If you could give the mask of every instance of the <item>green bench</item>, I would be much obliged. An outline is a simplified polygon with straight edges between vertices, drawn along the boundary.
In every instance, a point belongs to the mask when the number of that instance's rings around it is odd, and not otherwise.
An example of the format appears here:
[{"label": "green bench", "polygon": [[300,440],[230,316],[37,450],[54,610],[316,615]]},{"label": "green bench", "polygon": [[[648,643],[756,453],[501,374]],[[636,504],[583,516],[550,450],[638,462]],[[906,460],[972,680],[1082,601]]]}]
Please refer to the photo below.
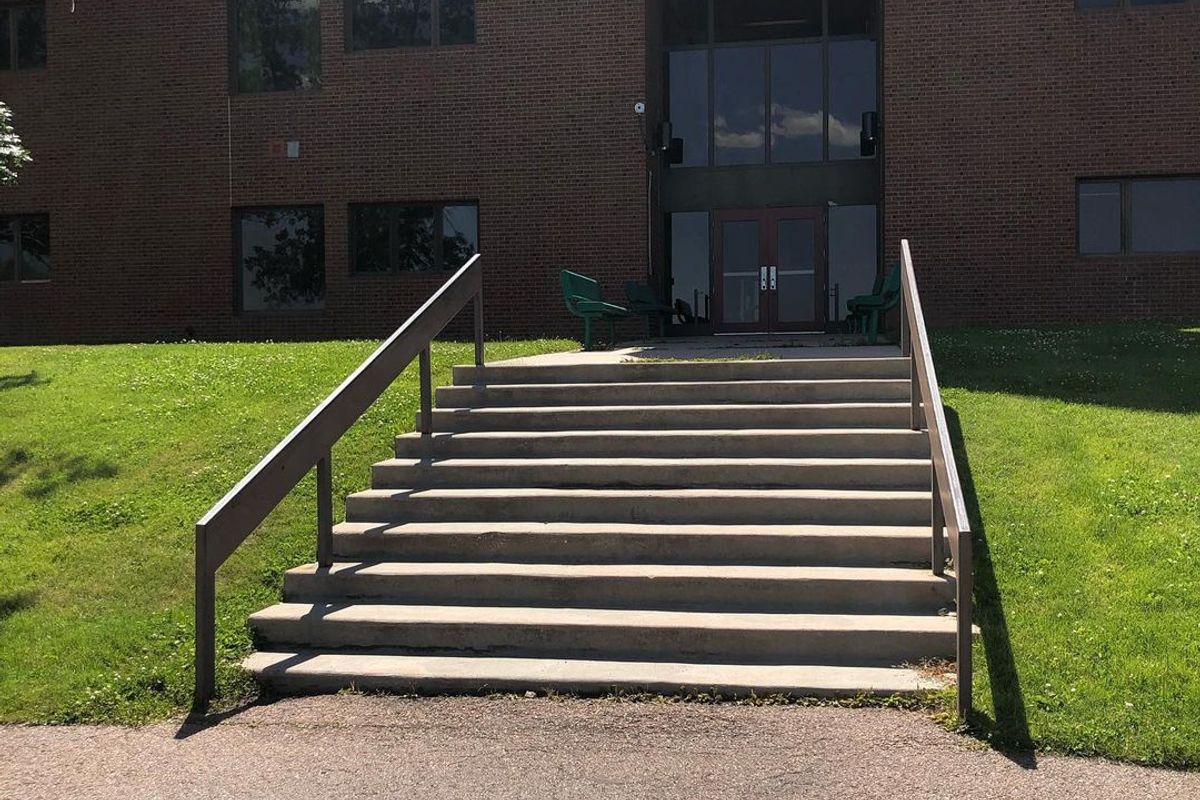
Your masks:
[{"label": "green bench", "polygon": [[898,265],[892,265],[886,275],[878,277],[873,293],[869,295],[861,295],[848,301],[847,305],[849,313],[848,319],[855,330],[867,334],[869,344],[873,345],[877,342],[882,316],[900,304],[901,297],[900,270]]},{"label": "green bench", "polygon": [[630,281],[625,284],[625,291],[629,309],[631,313],[646,317],[647,327],[647,337],[654,336],[655,321],[657,323],[658,337],[665,336],[665,324],[671,317],[674,312],[673,308],[660,302],[652,288],[634,281]]},{"label": "green bench", "polygon": [[630,311],[623,307],[604,301],[599,283],[589,277],[563,269],[561,275],[562,291],[567,310],[573,315],[584,319],[584,350],[592,350],[592,320],[608,321],[610,342],[615,340],[615,320],[630,316]]}]

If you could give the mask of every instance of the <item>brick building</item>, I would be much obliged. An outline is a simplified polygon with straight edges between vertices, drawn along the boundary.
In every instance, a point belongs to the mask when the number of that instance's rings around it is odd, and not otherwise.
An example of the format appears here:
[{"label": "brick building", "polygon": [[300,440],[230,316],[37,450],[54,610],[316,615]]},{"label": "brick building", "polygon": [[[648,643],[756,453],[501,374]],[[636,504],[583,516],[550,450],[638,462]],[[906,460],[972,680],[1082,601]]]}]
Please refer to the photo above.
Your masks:
[{"label": "brick building", "polygon": [[1012,323],[1187,316],[1200,314],[1200,157],[1192,140],[1200,98],[1200,2],[1149,0],[924,0],[256,0],[23,0],[0,3],[0,93],[34,158],[17,185],[0,189],[0,343],[249,338],[381,336],[393,329],[476,247],[484,254],[489,336],[577,332],[560,299],[558,269],[570,267],[600,279],[614,299],[629,279],[649,283],[678,311],[671,324],[676,332],[825,330],[841,325],[848,297],[869,289],[904,237],[912,239],[929,315],[935,323]]}]

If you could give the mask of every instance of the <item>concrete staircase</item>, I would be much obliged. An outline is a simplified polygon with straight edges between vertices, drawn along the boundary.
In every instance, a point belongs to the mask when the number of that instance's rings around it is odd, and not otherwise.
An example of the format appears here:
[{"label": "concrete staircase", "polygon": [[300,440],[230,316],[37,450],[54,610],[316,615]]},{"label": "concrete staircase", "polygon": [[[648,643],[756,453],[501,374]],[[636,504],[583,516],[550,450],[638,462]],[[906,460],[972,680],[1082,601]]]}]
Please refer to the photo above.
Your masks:
[{"label": "concrete staircase", "polygon": [[396,440],[396,458],[374,466],[372,488],[347,498],[347,522],[335,528],[335,564],[330,570],[307,565],[286,574],[283,602],[255,614],[249,622],[261,648],[245,664],[266,686],[282,692],[331,691],[349,686],[406,691],[630,691],[838,695],[912,693],[939,685],[913,664],[955,656],[954,578],[933,576],[930,566],[930,467],[927,435],[909,431],[910,367],[907,358],[845,358],[730,362],[667,362],[455,368],[455,385],[438,390],[433,436],[405,435]]}]

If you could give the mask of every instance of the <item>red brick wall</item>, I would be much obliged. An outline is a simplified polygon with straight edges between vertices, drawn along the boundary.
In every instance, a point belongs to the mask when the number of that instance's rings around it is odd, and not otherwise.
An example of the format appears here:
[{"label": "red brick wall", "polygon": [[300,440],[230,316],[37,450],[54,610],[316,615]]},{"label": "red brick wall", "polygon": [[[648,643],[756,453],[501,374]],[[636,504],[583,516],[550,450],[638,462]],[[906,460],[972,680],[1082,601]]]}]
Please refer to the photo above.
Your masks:
[{"label": "red brick wall", "polygon": [[886,244],[888,259],[897,258],[900,237],[910,238],[932,323],[1021,323],[1163,317],[1200,317],[1200,255],[1081,258],[1076,255],[1076,181],[1077,177],[1200,174],[1197,129],[1200,117],[1200,2],[1141,7],[1124,10],[1076,10],[1072,0],[923,0],[885,0],[884,49]]},{"label": "red brick wall", "polygon": [[[347,206],[350,202],[479,200],[488,332],[491,337],[575,332],[579,325],[563,310],[557,271],[567,265],[599,278],[613,297],[646,270],[645,172],[641,133],[631,108],[646,92],[645,6],[634,0],[477,0],[477,46],[346,53],[341,2],[322,0],[323,86],[321,91],[229,96],[227,3],[220,0],[86,0],[76,5],[48,1],[48,69],[0,74],[0,99],[8,102],[35,160],[16,187],[0,189],[0,213],[50,213],[53,281],[44,285],[0,284],[0,343],[223,338],[381,336],[391,331],[438,286],[443,278],[417,275],[359,276],[348,271]],[[308,314],[239,314],[235,312],[230,206],[316,204],[326,207],[326,311]],[[271,139],[300,140],[302,158],[292,161],[267,155]]]}]

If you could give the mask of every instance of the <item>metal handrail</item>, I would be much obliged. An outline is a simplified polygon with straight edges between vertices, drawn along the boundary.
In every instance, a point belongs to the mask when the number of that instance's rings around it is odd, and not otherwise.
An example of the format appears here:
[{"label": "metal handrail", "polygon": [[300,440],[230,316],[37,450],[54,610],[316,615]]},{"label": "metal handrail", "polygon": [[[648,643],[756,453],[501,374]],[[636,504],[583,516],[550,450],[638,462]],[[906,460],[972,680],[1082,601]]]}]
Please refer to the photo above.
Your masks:
[{"label": "metal handrail", "polygon": [[331,567],[333,554],[332,447],[417,357],[420,362],[421,399],[420,430],[425,435],[432,431],[431,343],[467,305],[474,299],[475,364],[484,366],[483,333],[482,258],[478,254],[471,259],[199,521],[196,528],[195,569],[196,664],[195,706],[205,709],[215,694],[215,572],[315,466],[317,487],[317,560],[320,567]]},{"label": "metal handrail", "polygon": [[932,467],[932,561],[934,574],[944,575],[946,558],[945,541],[948,536],[956,583],[957,637],[956,651],[957,685],[957,711],[960,719],[965,719],[972,706],[973,578],[973,556],[972,535],[959,473],[953,451],[917,285],[909,241],[902,240],[901,279],[903,299],[901,306],[901,346],[903,355],[910,357],[912,384],[912,430],[929,432]]}]

